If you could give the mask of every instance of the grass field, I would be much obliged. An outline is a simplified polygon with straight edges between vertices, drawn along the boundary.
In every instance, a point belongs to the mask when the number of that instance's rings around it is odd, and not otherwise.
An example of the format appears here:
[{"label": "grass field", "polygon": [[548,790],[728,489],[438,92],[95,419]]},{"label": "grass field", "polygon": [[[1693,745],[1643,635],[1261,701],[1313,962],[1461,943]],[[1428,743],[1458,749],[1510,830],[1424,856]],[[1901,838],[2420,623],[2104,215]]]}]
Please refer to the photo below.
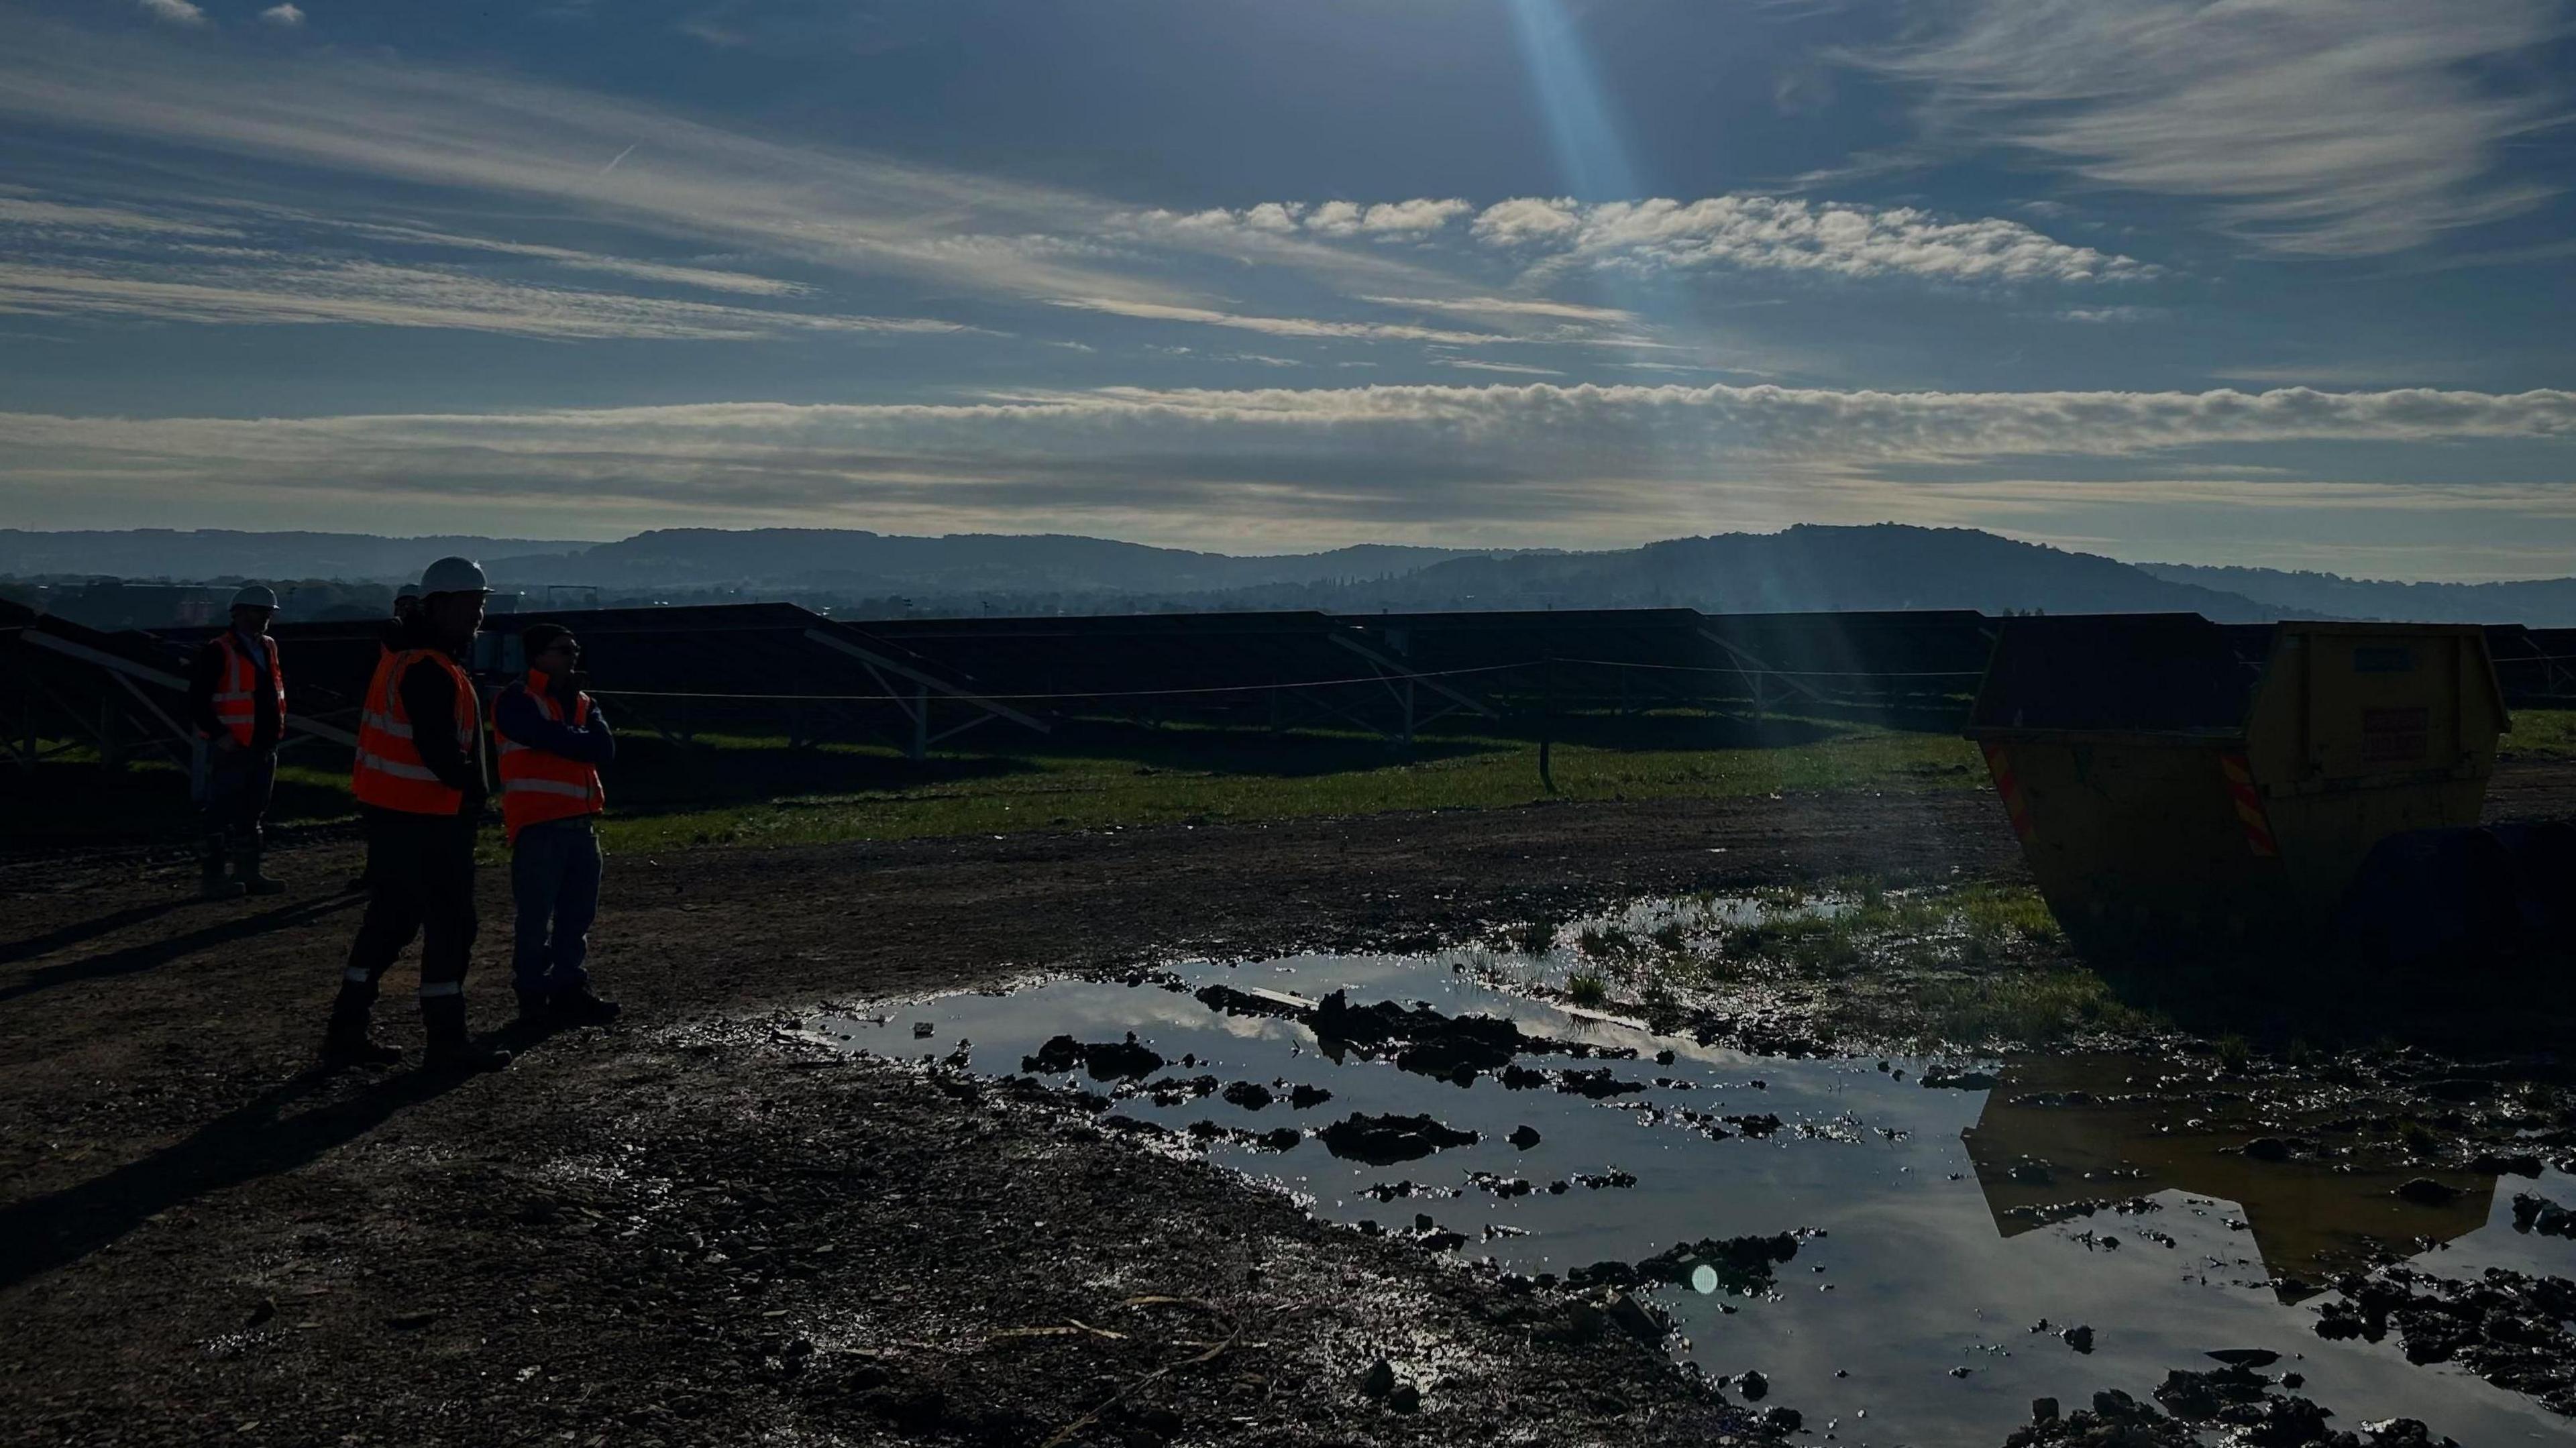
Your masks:
[{"label": "grass field", "polygon": [[667,795],[632,812],[614,812],[604,826],[611,847],[807,842],[1178,822],[1199,823],[1404,810],[1493,808],[1542,800],[1745,796],[1790,790],[1972,787],[1985,782],[1972,748],[1954,736],[1779,718],[1760,725],[1687,716],[1661,716],[1588,729],[1584,740],[1551,745],[1552,793],[1539,771],[1535,740],[1469,734],[1426,738],[1404,759],[1370,736],[1187,729],[1076,731],[1010,757],[946,755],[916,770],[889,751],[834,747],[808,752],[797,772],[840,779],[839,786],[745,793],[740,786],[780,768],[782,752],[763,741],[714,741],[666,779]]},{"label": "grass field", "polygon": [[[1986,774],[1972,747],[1947,730],[1906,730],[1840,720],[1671,713],[1562,719],[1549,752],[1554,790],[1539,775],[1537,737],[1505,728],[1423,736],[1404,754],[1374,735],[1303,730],[1284,733],[1073,720],[1048,736],[969,736],[990,750],[940,750],[917,766],[891,748],[837,745],[790,751],[779,739],[702,737],[685,747],[630,727],[607,779],[612,808],[603,826],[611,848],[810,842],[1507,806],[1549,799],[1727,798],[1798,790],[1985,788]],[[108,776],[75,752],[33,771],[0,770],[0,810],[21,839],[75,842],[185,838],[195,830],[180,771],[151,761]],[[273,823],[290,826],[349,817],[345,767],[319,753],[283,765]],[[2522,710],[2503,748],[2524,759],[2576,759],[2576,711]]]}]

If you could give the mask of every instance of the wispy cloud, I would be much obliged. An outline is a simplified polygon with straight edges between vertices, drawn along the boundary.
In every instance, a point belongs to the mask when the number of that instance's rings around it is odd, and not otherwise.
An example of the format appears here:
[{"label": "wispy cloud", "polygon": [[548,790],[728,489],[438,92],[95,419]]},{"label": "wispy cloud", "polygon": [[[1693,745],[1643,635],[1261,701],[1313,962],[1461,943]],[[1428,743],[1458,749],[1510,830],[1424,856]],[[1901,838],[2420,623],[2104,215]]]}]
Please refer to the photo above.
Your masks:
[{"label": "wispy cloud", "polygon": [[[761,515],[924,517],[1023,526],[1160,510],[1166,531],[1195,518],[1254,515],[1302,524],[1519,522],[1669,532],[1676,509],[1703,508],[1710,496],[1780,490],[1784,510],[1818,486],[1868,487],[1877,507],[1910,489],[1957,491],[1986,484],[1905,481],[1893,469],[1966,460],[2143,458],[2188,448],[2316,442],[2422,445],[2501,439],[2539,446],[2576,446],[2576,392],[2524,392],[1881,393],[1761,387],[1532,385],[1213,390],[1116,389],[954,405],[720,404],[486,414],[237,419],[0,416],[0,482],[15,490],[187,488],[217,518],[229,498],[287,490],[326,500],[460,494],[566,506]],[[2061,482],[2048,485],[2141,503],[2161,484]],[[2192,483],[2213,498],[2300,478]]]},{"label": "wispy cloud", "polygon": [[203,9],[187,0],[138,0],[142,9],[156,19],[183,26],[202,27],[208,23]]},{"label": "wispy cloud", "polygon": [[1458,345],[1480,345],[1513,342],[1515,337],[1399,324],[1236,314],[1213,309],[1101,297],[1068,297],[1052,299],[1061,307],[1147,320],[1195,323],[1294,338],[1418,342]]},{"label": "wispy cloud", "polygon": [[1755,195],[1729,195],[1688,202],[1666,199],[1582,204],[1569,199],[1517,198],[1487,207],[1472,223],[1473,235],[1488,245],[1543,258],[1546,266],[1586,265],[1641,270],[1732,268],[1822,273],[1850,277],[1896,275],[1946,282],[2088,282],[2136,280],[2156,275],[2158,268],[2132,258],[2057,241],[2022,223],[2000,218],[1946,219],[1910,207],[1886,208]]},{"label": "wispy cloud", "polygon": [[1540,299],[1479,296],[1438,298],[1424,297],[1362,296],[1360,300],[1390,307],[1438,311],[1470,316],[1509,319],[1531,318],[1552,321],[1622,326],[1638,325],[1642,320],[1633,311]]},{"label": "wispy cloud", "polygon": [[1453,369],[1534,376],[1561,377],[1567,375],[1560,370],[1524,365],[1445,357],[1432,359],[1436,365]]},{"label": "wispy cloud", "polygon": [[768,310],[509,283],[442,270],[367,262],[306,263],[271,255],[268,265],[177,269],[161,266],[142,276],[128,269],[50,267],[0,261],[0,313],[260,325],[339,324],[476,331],[558,339],[748,340],[811,332],[934,334],[967,330],[945,321]]},{"label": "wispy cloud", "polygon": [[2091,181],[2148,192],[2210,199],[2218,225],[2253,244],[2290,255],[2357,256],[2393,252],[2528,209],[2555,187],[2494,175],[2505,142],[2566,115],[2564,74],[2531,65],[2544,45],[2567,34],[2575,14],[2557,0],[2345,0],[2325,5],[2298,0],[2126,0],[2110,3],[1962,0],[1932,35],[1864,61],[1919,88],[1928,142],[1934,146],[1997,143],[2051,161]]},{"label": "wispy cloud", "polygon": [[1472,204],[1462,199],[1419,198],[1390,202],[1360,203],[1344,200],[1321,202],[1266,202],[1240,208],[1211,208],[1193,212],[1153,209],[1117,215],[1112,222],[1120,227],[1153,234],[1244,240],[1304,235],[1338,239],[1420,240],[1446,228],[1454,220],[1475,211]]},{"label": "wispy cloud", "polygon": [[259,11],[259,17],[263,22],[276,27],[288,29],[299,28],[306,22],[305,12],[293,3],[280,3]]}]

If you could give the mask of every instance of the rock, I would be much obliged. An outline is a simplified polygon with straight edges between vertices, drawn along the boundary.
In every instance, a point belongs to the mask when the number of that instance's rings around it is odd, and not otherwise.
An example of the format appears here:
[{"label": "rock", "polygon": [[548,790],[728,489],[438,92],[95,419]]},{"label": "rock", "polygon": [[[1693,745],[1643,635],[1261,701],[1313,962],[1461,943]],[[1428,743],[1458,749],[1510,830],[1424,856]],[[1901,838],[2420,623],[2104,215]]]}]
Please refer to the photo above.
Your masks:
[{"label": "rock", "polygon": [[1767,1395],[1769,1385],[1766,1377],[1757,1370],[1747,1370],[1735,1379],[1736,1390],[1749,1402],[1758,1402]]},{"label": "rock", "polygon": [[1540,1133],[1525,1123],[1516,1127],[1508,1138],[1510,1144],[1519,1150],[1526,1150],[1538,1144],[1542,1138]]},{"label": "rock", "polygon": [[2394,1194],[2407,1201],[2421,1205],[2438,1207],[2452,1204],[2465,1194],[2462,1189],[2428,1177],[2417,1177],[2407,1181],[2394,1190]]},{"label": "rock", "polygon": [[1761,1420],[1765,1429],[1776,1436],[1784,1438],[1799,1432],[1803,1425],[1803,1416],[1798,1410],[1782,1407],[1774,1407],[1764,1413]]},{"label": "rock", "polygon": [[1964,1366],[1955,1366],[1948,1370],[1948,1374],[1954,1378],[1963,1380],[1970,1376],[1974,1369]]},{"label": "rock", "polygon": [[1270,1105],[1274,1099],[1273,1092],[1256,1082],[1241,1081],[1226,1086],[1222,1093],[1222,1100],[1247,1110],[1261,1110]]},{"label": "rock", "polygon": [[1414,1383],[1403,1382],[1395,1385],[1386,1398],[1386,1405],[1393,1411],[1400,1414],[1411,1414],[1417,1411],[1421,1404],[1421,1391]]},{"label": "rock", "polygon": [[2527,1178],[2538,1178],[2545,1165],[2538,1155],[2530,1153],[2500,1153],[2488,1152],[2480,1155],[2471,1162],[2471,1171],[2494,1175],[2515,1175]]},{"label": "rock", "polygon": [[1362,1394],[1371,1399],[1385,1398],[1394,1388],[1397,1380],[1391,1364],[1387,1359],[1381,1358],[1374,1361],[1362,1375],[1359,1386]]},{"label": "rock", "polygon": [[1330,1100],[1333,1094],[1330,1090],[1312,1085],[1301,1084],[1294,1087],[1290,1094],[1290,1103],[1293,1109],[1305,1110]]},{"label": "rock", "polygon": [[1334,1156],[1380,1165],[1419,1159],[1442,1149],[1473,1144],[1479,1139],[1475,1131],[1451,1129],[1427,1115],[1402,1116],[1353,1114],[1316,1133]]},{"label": "rock", "polygon": [[1132,1031],[1120,1044],[1085,1044],[1066,1034],[1049,1038],[1035,1055],[1022,1058],[1022,1070],[1050,1075],[1070,1070],[1079,1062],[1096,1079],[1140,1079],[1163,1067],[1165,1058],[1140,1044]]},{"label": "rock", "polygon": [[2243,1154],[2251,1159],[2269,1162],[2285,1162],[2293,1155],[2290,1145],[2280,1137],[2259,1137],[2248,1142],[2242,1148]]},{"label": "rock", "polygon": [[2536,1232],[2542,1235],[2576,1238],[2576,1213],[2538,1194],[2519,1193],[2514,1197],[2512,1209],[2514,1230],[2527,1234]]},{"label": "rock", "polygon": [[2154,1392],[2155,1399],[2177,1417],[2196,1422],[2213,1421],[2229,1408],[2255,1403],[2263,1398],[2269,1381],[2249,1367],[2238,1365],[2202,1372],[2174,1369]]},{"label": "rock", "polygon": [[1302,1132],[1294,1128],[1283,1127],[1261,1134],[1255,1141],[1261,1149],[1274,1152],[1283,1152],[1294,1148],[1300,1144],[1304,1138]]},{"label": "rock", "polygon": [[2050,1397],[2042,1397],[2033,1399],[2031,1406],[2031,1419],[2034,1424],[2043,1424],[2055,1422],[2060,1417],[2060,1405],[2057,1399]]},{"label": "rock", "polygon": [[1664,1325],[1651,1311],[1631,1295],[1623,1292],[1616,1295],[1609,1304],[1606,1313],[1611,1323],[1649,1346],[1660,1345],[1665,1335]]},{"label": "rock", "polygon": [[2064,1329],[2060,1334],[2061,1338],[2075,1351],[2080,1354],[2090,1354],[2094,1348],[2094,1332],[2089,1325],[2075,1325]]},{"label": "rock", "polygon": [[1647,1087],[1642,1083],[1617,1078],[1610,1067],[1602,1067],[1591,1070],[1565,1070],[1559,1074],[1555,1085],[1558,1091],[1580,1095],[1588,1099],[1601,1100],[1645,1091]]},{"label": "rock", "polygon": [[249,1313],[245,1325],[254,1328],[262,1325],[274,1318],[277,1314],[278,1308],[273,1296],[261,1300]]}]

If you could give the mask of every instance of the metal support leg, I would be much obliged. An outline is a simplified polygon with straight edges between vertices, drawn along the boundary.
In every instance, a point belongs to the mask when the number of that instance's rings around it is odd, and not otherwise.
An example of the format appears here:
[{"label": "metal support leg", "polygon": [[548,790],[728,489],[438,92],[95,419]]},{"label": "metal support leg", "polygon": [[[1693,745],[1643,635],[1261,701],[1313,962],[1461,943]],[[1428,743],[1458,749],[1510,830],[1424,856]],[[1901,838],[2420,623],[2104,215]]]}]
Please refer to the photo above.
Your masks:
[{"label": "metal support leg", "polygon": [[927,685],[916,685],[912,711],[913,733],[908,753],[911,761],[917,764],[925,762],[929,740],[930,708],[929,691]]}]

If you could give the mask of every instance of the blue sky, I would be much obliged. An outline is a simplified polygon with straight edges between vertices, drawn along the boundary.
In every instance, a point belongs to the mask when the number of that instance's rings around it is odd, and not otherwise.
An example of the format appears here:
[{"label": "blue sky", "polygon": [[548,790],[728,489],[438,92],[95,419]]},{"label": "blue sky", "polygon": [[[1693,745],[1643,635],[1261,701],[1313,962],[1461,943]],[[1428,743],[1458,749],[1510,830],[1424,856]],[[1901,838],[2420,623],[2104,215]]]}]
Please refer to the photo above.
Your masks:
[{"label": "blue sky", "polygon": [[1968,525],[2123,556],[2451,579],[2576,573],[2576,126],[2576,6],[2560,0],[1799,3],[1795,0],[679,0],[480,7],[204,0],[0,0],[0,525],[211,526],[610,537],[651,526],[839,525],[891,531],[1069,531],[1253,553],[1379,541],[1587,547],[1806,521]]}]

